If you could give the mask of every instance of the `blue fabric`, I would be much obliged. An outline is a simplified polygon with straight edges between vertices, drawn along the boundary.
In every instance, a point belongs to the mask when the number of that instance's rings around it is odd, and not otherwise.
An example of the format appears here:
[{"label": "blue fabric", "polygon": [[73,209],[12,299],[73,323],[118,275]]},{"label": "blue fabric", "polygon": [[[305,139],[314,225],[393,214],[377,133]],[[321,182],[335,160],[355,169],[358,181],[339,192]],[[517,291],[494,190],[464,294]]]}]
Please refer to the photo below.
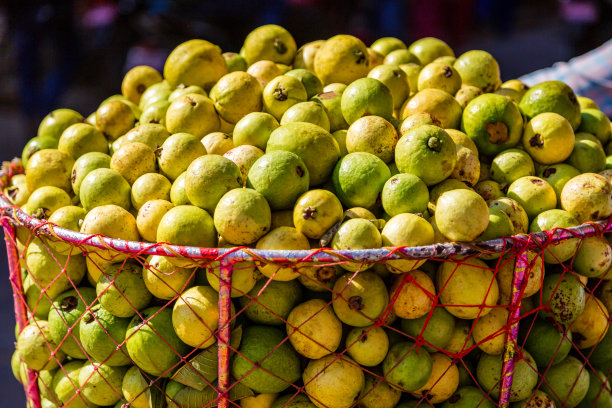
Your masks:
[{"label": "blue fabric", "polygon": [[569,85],[578,95],[590,98],[596,102],[600,108],[608,117],[612,117],[612,39],[599,47],[587,53],[572,59],[568,62],[558,62],[551,67],[539,70],[518,78],[528,85],[532,86],[545,81],[554,80],[562,81]]}]

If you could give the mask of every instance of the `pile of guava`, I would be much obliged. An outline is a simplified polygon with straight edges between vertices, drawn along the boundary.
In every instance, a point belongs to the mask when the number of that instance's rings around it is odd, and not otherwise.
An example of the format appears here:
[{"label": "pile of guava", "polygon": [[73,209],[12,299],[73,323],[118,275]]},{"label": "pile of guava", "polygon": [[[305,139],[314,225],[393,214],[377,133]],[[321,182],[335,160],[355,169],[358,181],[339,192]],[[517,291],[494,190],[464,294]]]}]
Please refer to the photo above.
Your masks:
[{"label": "pile of guava", "polygon": [[[497,60],[487,51],[473,50],[457,56],[444,41],[422,37],[408,46],[398,38],[382,37],[368,46],[352,35],[340,35],[299,46],[285,28],[267,24],[249,32],[239,53],[227,52],[202,38],[185,41],[169,54],[162,73],[149,66],[135,66],[126,73],[116,95],[107,97],[93,113],[61,108],[48,114],[22,152],[25,173],[13,176],[2,192],[8,201],[35,218],[69,230],[125,240],[213,248],[255,250],[367,250],[453,242],[466,243],[572,227],[612,216],[612,142],[610,122],[593,100],[576,95],[565,83],[550,80],[531,87],[514,78],[503,83]],[[272,263],[254,256],[232,265],[231,290],[226,290],[223,261],[122,253],[37,234],[20,225],[16,231],[28,323],[18,331],[12,370],[20,381],[28,383],[28,369],[34,371],[43,407],[199,408],[218,404],[219,342],[229,347],[230,401],[244,408],[324,408],[495,407],[501,392],[502,368],[514,298],[522,298],[519,336],[507,356],[514,359],[514,380],[508,396],[515,407],[611,407],[612,333],[608,330],[612,305],[612,236],[578,237],[516,251],[484,252],[470,257],[432,260],[400,257],[376,263],[343,258],[337,262],[318,263],[306,258]],[[220,316],[230,314],[231,339],[220,339]],[[514,265],[519,251],[528,265],[523,275]],[[519,293],[513,287],[524,274]]]}]

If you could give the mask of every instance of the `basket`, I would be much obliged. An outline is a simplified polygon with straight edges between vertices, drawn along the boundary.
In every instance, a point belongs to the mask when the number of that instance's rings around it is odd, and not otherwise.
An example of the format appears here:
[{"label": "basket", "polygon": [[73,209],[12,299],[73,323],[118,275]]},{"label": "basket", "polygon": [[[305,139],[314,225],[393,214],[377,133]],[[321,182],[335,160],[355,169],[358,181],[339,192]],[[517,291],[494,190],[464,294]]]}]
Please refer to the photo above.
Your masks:
[{"label": "basket", "polygon": [[[29,324],[37,324],[33,317],[46,294],[44,289],[35,302],[27,298],[20,264],[24,263],[26,251],[19,242],[17,228],[27,231],[30,238],[45,237],[51,242],[60,241],[81,250],[87,258],[97,249],[107,249],[125,264],[125,257],[146,265],[145,257],[153,255],[186,260],[204,268],[219,268],[218,321],[215,328],[211,328],[217,348],[216,356],[217,372],[211,376],[202,375],[201,361],[193,358],[214,349],[187,348],[188,352],[161,377],[142,372],[147,387],[129,401],[118,389],[116,406],[130,406],[141,395],[147,395],[149,406],[181,405],[168,395],[167,376],[172,373],[174,381],[180,368],[198,373],[201,386],[215,395],[202,406],[239,407],[243,397],[255,397],[245,385],[247,377],[257,371],[282,382],[284,378],[265,367],[264,361],[278,350],[292,343],[286,335],[259,361],[251,361],[234,342],[232,333],[244,329],[240,326],[233,326],[275,279],[264,278],[259,294],[249,296],[248,306],[233,308],[232,290],[239,290],[232,280],[245,262],[300,270],[307,267],[340,267],[351,264],[352,268],[342,270],[348,279],[340,290],[326,288],[321,296],[324,307],[295,327],[293,333],[299,333],[319,347],[324,347],[321,336],[300,329],[321,312],[334,309],[334,301],[347,303],[350,309],[353,299],[345,299],[342,293],[349,286],[365,275],[368,265],[389,265],[389,261],[410,261],[411,269],[388,275],[395,282],[383,311],[373,318],[360,313],[372,320],[357,338],[364,339],[374,327],[383,328],[389,335],[411,344],[410,354],[416,355],[426,348],[445,355],[450,363],[438,380],[453,366],[464,366],[463,372],[472,379],[482,394],[484,403],[504,407],[516,400],[512,387],[516,365],[525,360],[522,350],[538,313],[549,312],[552,306],[539,296],[539,302],[525,311],[522,306],[531,272],[543,255],[560,243],[600,236],[612,230],[610,220],[585,224],[578,227],[509,237],[485,242],[465,243],[442,243],[426,246],[337,251],[324,249],[294,251],[260,250],[245,247],[231,248],[209,248],[181,247],[168,244],[124,241],[96,235],[90,236],[61,228],[28,215],[2,197],[0,203],[1,219],[7,247],[17,326],[19,333]],[[343,406],[322,399],[309,385],[317,383],[334,364],[350,364],[354,373],[361,371],[370,382],[369,392],[361,393],[345,406],[378,406],[365,400],[379,384],[392,383],[391,373],[405,361],[406,353],[395,362],[389,362],[386,368],[360,366],[349,357],[356,341],[346,347],[341,344],[327,356],[316,360],[325,365],[308,378],[303,376],[288,386],[285,391],[286,404],[306,393],[317,406]],[[441,294],[460,266],[474,265],[479,257],[487,260],[486,269],[493,278],[486,286],[485,302],[473,305],[445,304]],[[472,307],[478,310],[473,324],[467,323],[468,335],[462,348],[449,352],[432,341],[425,332],[435,310]],[[483,344],[503,338],[500,373],[497,391],[480,385],[474,368],[464,362],[464,358]],[[406,307],[412,307],[406,291],[426,293],[431,301],[430,310],[424,314],[421,329],[410,335],[391,322],[398,315],[399,302],[408,302]],[[470,346],[467,338],[474,335],[474,324],[485,315],[487,309],[505,309],[508,319],[497,329]],[[414,265],[420,260],[447,267],[451,274],[446,282],[439,282],[433,293],[416,275]],[[38,372],[28,369],[23,382],[29,406],[41,408],[42,395],[54,394],[42,387]],[[491,305],[486,302],[503,267],[511,268],[510,282],[505,290],[506,299]],[[603,353],[595,347],[580,348],[572,341],[571,351],[581,362],[582,370],[594,372],[595,368],[590,359],[592,352]],[[430,388],[400,395],[409,396],[412,406],[433,406],[432,395],[437,383]],[[537,383],[530,390],[528,399],[536,401],[535,391],[547,386],[550,364],[535,376]],[[561,277],[576,275],[571,268],[575,253],[571,259],[554,267]],[[248,367],[238,379],[230,364],[238,355]],[[603,281],[596,279],[583,286],[588,297],[597,292]],[[182,299],[180,289],[170,300],[156,302],[161,311]],[[85,384],[80,384],[68,401],[83,396]],[[50,360],[57,357],[60,346],[47,343],[52,350]],[[141,309],[135,312],[144,324],[149,322]],[[526,334],[519,336],[519,326],[527,327]],[[610,391],[603,386],[595,398]],[[611,373],[609,368],[600,381],[605,382]],[[564,395],[555,395],[556,400],[565,404]],[[67,360],[63,360],[57,370],[65,370]],[[612,360],[612,350],[608,349],[602,352]],[[307,362],[299,355],[298,361],[302,368]],[[78,290],[79,286],[70,280],[71,288]],[[85,364],[94,360],[86,354]],[[569,400],[575,384],[570,384]],[[59,265],[65,274],[67,265]],[[283,325],[287,323],[287,317],[281,317]],[[124,345],[126,338],[116,349]]]}]

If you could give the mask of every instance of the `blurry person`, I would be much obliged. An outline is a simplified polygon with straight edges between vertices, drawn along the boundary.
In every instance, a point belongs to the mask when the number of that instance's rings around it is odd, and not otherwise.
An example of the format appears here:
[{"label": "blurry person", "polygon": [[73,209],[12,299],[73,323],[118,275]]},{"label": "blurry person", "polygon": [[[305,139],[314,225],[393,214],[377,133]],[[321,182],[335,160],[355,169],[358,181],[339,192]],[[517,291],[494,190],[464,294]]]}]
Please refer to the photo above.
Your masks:
[{"label": "blurry person", "polygon": [[546,81],[557,80],[564,82],[572,88],[577,95],[588,97],[595,101],[601,109],[608,117],[612,117],[612,38],[599,47],[585,54],[576,57],[567,62],[557,62],[551,67],[539,70],[518,78],[530,86]]}]

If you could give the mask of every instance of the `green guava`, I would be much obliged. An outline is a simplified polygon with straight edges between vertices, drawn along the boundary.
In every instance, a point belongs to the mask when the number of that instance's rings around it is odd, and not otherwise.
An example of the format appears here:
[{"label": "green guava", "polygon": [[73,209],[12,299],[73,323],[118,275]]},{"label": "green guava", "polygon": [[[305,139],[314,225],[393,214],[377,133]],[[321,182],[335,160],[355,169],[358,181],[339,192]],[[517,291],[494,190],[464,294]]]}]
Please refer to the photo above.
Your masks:
[{"label": "green guava", "polygon": [[523,131],[523,119],[516,103],[501,95],[489,93],[476,97],[465,107],[462,117],[461,129],[473,140],[481,154],[492,156],[515,146],[520,142]]},{"label": "green guava", "polygon": [[68,127],[62,134],[59,140],[57,148],[58,150],[63,151],[75,159],[75,160],[84,154],[90,152],[95,152],[108,153],[108,141],[104,136],[95,126],[85,123],[77,123]]},{"label": "green guava", "polygon": [[37,152],[31,156],[25,168],[28,191],[33,192],[38,188],[44,186],[52,186],[60,188],[67,192],[71,192],[71,172],[74,164],[74,160],[71,156],[64,152],[56,149],[45,149]]},{"label": "green guava", "polygon": [[21,158],[23,166],[27,166],[27,162],[32,155],[41,150],[48,149],[58,149],[58,140],[51,137],[43,137],[37,136],[30,139],[23,148]]},{"label": "green guava", "polygon": [[382,190],[381,197],[382,205],[386,213],[393,216],[403,213],[425,213],[429,200],[429,192],[425,183],[418,177],[412,174],[401,173],[392,176],[385,183]]},{"label": "green guava", "polygon": [[72,204],[72,200],[66,191],[54,186],[42,186],[31,193],[24,207],[25,212],[39,219],[48,219],[53,213],[59,209]]},{"label": "green guava", "polygon": [[462,109],[458,101],[451,95],[444,91],[434,88],[427,88],[418,92],[406,101],[400,110],[399,118],[404,119],[413,114],[425,112],[433,116],[436,120],[440,122],[440,127],[445,128],[458,129],[461,123]]},{"label": "green guava", "polygon": [[225,157],[212,154],[214,155],[204,155],[192,161],[186,171],[185,182],[185,191],[190,202],[194,205],[204,209],[212,214],[219,201],[224,194],[233,189],[242,187],[243,183],[242,175],[237,165]]},{"label": "green guava", "polygon": [[84,209],[88,211],[96,207],[112,204],[123,208],[127,210],[131,209],[131,189],[130,185],[122,175],[113,169],[105,168],[98,168],[91,171],[85,176],[80,185],[79,192],[80,201]]},{"label": "green guava", "polygon": [[574,260],[572,265],[575,272],[583,276],[596,278],[601,276],[607,272],[612,265],[612,250],[609,243],[605,237],[598,236],[588,237],[583,239],[575,255]]},{"label": "green guava", "polygon": [[494,408],[496,405],[489,396],[485,395],[481,390],[473,386],[463,386],[456,391],[442,406],[442,408],[471,408],[475,407],[482,408]]},{"label": "green guava", "polygon": [[156,153],[158,157],[157,161],[162,174],[172,181],[176,180],[180,174],[184,172],[194,160],[206,154],[206,150],[204,146],[198,138],[188,133],[175,133],[167,138],[163,143],[160,150]]},{"label": "green guava", "polygon": [[121,399],[121,389],[123,378],[128,368],[126,367],[112,367],[105,364],[91,362],[84,365],[79,371],[79,382],[82,386],[81,392],[86,401],[103,406],[113,405]]},{"label": "green guava", "polygon": [[414,338],[421,336],[425,342],[425,349],[432,353],[439,349],[444,349],[450,341],[454,331],[455,325],[455,318],[443,307],[434,307],[431,312],[421,317],[414,319],[401,319],[401,327],[403,332]]},{"label": "green guava", "polygon": [[358,79],[366,76],[370,68],[367,48],[363,42],[356,37],[350,35],[340,34],[327,39],[320,49],[316,52],[314,60],[314,72],[324,85],[332,83],[338,83],[349,84]]},{"label": "green guava", "polygon": [[591,135],[586,133],[577,133],[575,137],[575,143],[572,151],[566,162],[576,168],[582,173],[596,173],[605,169],[606,165],[606,154],[601,144],[598,139]]},{"label": "green guava", "polygon": [[312,239],[319,239],[334,225],[342,220],[343,216],[343,209],[340,200],[332,193],[326,190],[319,189],[315,189],[306,192],[298,198],[293,210],[293,223],[296,229],[303,234]]},{"label": "green guava", "polygon": [[416,344],[410,341],[402,341],[393,345],[386,356],[382,366],[384,374],[386,380],[391,386],[404,392],[410,392],[418,390],[426,384],[432,372],[432,360],[428,351],[424,348],[417,349]]},{"label": "green guava", "polygon": [[581,282],[575,276],[568,274],[553,273],[545,275],[542,287],[542,295],[541,299],[542,305],[547,306],[547,313],[559,324],[567,328],[584,311],[587,295]]},{"label": "green guava", "polygon": [[418,91],[429,88],[434,88],[442,90],[454,96],[462,86],[462,78],[453,66],[440,62],[431,62],[423,67],[419,73],[418,82]]},{"label": "green guava", "polygon": [[530,88],[523,96],[519,104],[521,111],[525,116],[528,121],[537,115],[544,112],[553,112],[559,114],[567,119],[576,132],[581,122],[581,113],[579,103],[572,89],[567,85],[560,81],[544,81]]},{"label": "green guava", "polygon": [[393,161],[395,148],[398,140],[398,135],[394,125],[381,117],[372,115],[360,118],[353,122],[350,126],[347,132],[345,142],[346,148],[348,153],[361,152],[365,152],[373,154],[378,157],[386,163]]},{"label": "green guava", "polygon": [[[331,248],[338,250],[350,250],[380,248],[382,245],[382,239],[380,233],[374,223],[369,220],[361,218],[354,218],[343,222],[331,241]],[[362,262],[356,261],[340,264],[341,267],[349,271],[354,271],[358,270],[363,271],[371,267],[373,265]],[[342,284],[340,280],[336,282],[336,286]],[[343,280],[344,284],[347,284],[348,278]],[[370,323],[366,323],[362,325],[367,325]],[[339,288],[344,286],[338,286]]]},{"label": "green guava", "polygon": [[535,167],[532,158],[523,150],[513,148],[502,151],[492,160],[490,171],[490,177],[504,187],[508,186],[521,177],[530,176],[534,176],[535,172]]},{"label": "green guava", "polygon": [[[529,227],[529,232],[535,232],[550,231],[556,228],[568,228],[580,225],[577,219],[568,212],[560,209],[553,209],[538,214],[532,221]],[[568,239],[555,244],[549,245],[544,253],[544,261],[547,263],[558,264],[566,261],[572,258],[578,249],[579,239]]]},{"label": "green guava", "polygon": [[302,374],[302,378],[305,385],[305,392],[314,404],[319,408],[337,408],[350,407],[357,401],[362,390],[365,384],[365,379],[363,371],[353,360],[346,356],[331,354],[317,360],[310,360]]},{"label": "green guava", "polygon": [[572,356],[569,356],[561,362],[549,368],[544,375],[544,381],[542,385],[542,391],[546,392],[555,402],[556,405],[571,408],[578,406],[588,393],[590,382],[590,375],[588,370],[584,367],[584,363]]},{"label": "green guava", "polygon": [[565,184],[561,193],[560,200],[561,207],[572,215],[581,223],[607,218],[612,212],[612,196],[611,198],[612,187],[606,177],[598,174],[588,173],[583,173],[571,179]]},{"label": "green guava", "polygon": [[355,360],[359,365],[371,367],[376,366],[383,362],[389,348],[389,339],[387,334],[383,328],[379,326],[365,326],[367,327],[353,328],[347,333],[345,344],[347,350],[347,354]]},{"label": "green guava", "polygon": [[288,343],[283,343],[285,335],[282,331],[276,328],[265,326],[251,326],[244,329],[240,347],[231,364],[231,373],[233,377],[254,391],[260,393],[271,393],[280,392],[286,389],[300,377],[300,365],[298,355]]},{"label": "green guava", "polygon": [[567,159],[571,154],[574,148],[575,140],[575,136],[570,123],[562,116],[553,112],[544,112],[533,117],[526,125],[523,135],[523,146],[528,154],[534,158],[537,162],[544,164],[550,164],[559,163]]},{"label": "green guava", "polygon": [[132,129],[137,119],[130,105],[121,100],[112,100],[102,103],[96,112],[96,128],[105,135],[108,139],[112,141],[123,135]]},{"label": "green guava", "polygon": [[328,307],[328,301],[320,299],[311,299],[294,307],[289,314],[287,319],[286,332],[290,342],[294,349],[301,355],[310,359],[318,359],[336,351],[341,342],[342,332],[342,322],[337,318],[332,309]]},{"label": "green guava", "polygon": [[241,71],[236,71],[225,75],[215,84],[210,93],[210,97],[214,103],[216,111],[223,120],[231,124],[235,124],[248,113],[261,111],[262,107],[262,88],[258,81],[248,73]]},{"label": "green guava", "polygon": [[[515,356],[514,375],[509,400],[513,402],[524,400],[532,394],[538,382],[537,365],[531,356],[526,350],[522,350],[521,356]],[[477,364],[476,373],[478,381],[485,391],[489,393],[495,399],[499,398],[501,383],[500,385],[503,360],[501,355],[490,355],[483,352]]]},{"label": "green guava", "polygon": [[235,245],[246,245],[253,244],[270,230],[271,222],[271,213],[270,206],[264,196],[256,190],[245,188],[237,188],[227,192],[219,201],[215,209],[214,216],[214,225],[218,233],[228,242]]},{"label": "green guava", "polygon": [[69,356],[76,359],[85,359],[87,355],[81,350],[80,330],[81,318],[89,306],[93,304],[96,297],[95,291],[91,288],[81,287],[78,292],[74,290],[70,290],[59,295],[54,300],[48,316],[49,330],[50,337],[55,344],[61,344],[60,349]]},{"label": "green guava", "polygon": [[386,64],[382,64],[370,70],[367,76],[378,80],[388,87],[391,92],[393,103],[393,109],[400,109],[410,92],[408,78],[405,72],[396,65]]},{"label": "green guava", "polygon": [[365,384],[359,396],[359,406],[365,408],[394,408],[398,403],[402,395],[400,391],[392,387],[381,377],[366,373],[365,378]]},{"label": "green guava", "polygon": [[347,273],[341,276],[336,282],[333,289],[334,293],[341,294],[334,299],[332,304],[335,313],[342,322],[353,327],[364,327],[375,323],[377,318],[380,317],[387,307],[389,300],[388,291],[383,281],[378,275],[373,272],[361,270],[357,276],[353,276],[353,273]]},{"label": "green guava", "polygon": [[437,226],[442,234],[453,241],[472,241],[485,231],[489,222],[489,211],[486,203],[482,197],[473,191],[460,189],[446,191],[438,199],[436,203],[435,220]]},{"label": "green guava", "polygon": [[492,55],[485,51],[479,50],[470,50],[458,57],[454,63],[454,67],[460,75],[463,84],[474,86],[481,89],[486,93],[493,92],[501,86],[500,71],[498,63]]},{"label": "green guava", "polygon": [[182,132],[189,133],[200,139],[210,133],[219,130],[221,125],[220,118],[215,109],[213,101],[203,95],[191,93],[182,96],[176,99],[171,103],[166,112],[166,128],[171,134]]},{"label": "green guava", "polygon": [[245,314],[248,319],[257,324],[276,325],[283,325],[292,309],[302,299],[302,288],[297,280],[287,281],[278,281],[274,280],[260,279],[246,296],[240,297],[238,301]]},{"label": "green guava", "polygon": [[306,89],[300,80],[292,76],[285,75],[281,75],[272,79],[265,87],[263,91],[263,105],[266,111],[279,120],[290,107],[300,102],[304,102],[308,99]]},{"label": "green guava", "polygon": [[507,196],[520,204],[527,214],[530,219],[534,219],[537,215],[549,210],[555,209],[557,205],[557,197],[552,186],[542,179],[534,176],[524,176],[517,179],[508,187]]},{"label": "green guava", "polygon": [[193,39],[182,43],[172,50],[165,62],[163,76],[172,89],[181,84],[187,85],[197,85],[207,90],[227,72],[227,66],[221,53],[221,49],[217,46],[205,40],[199,39]]},{"label": "green guava", "polygon": [[92,171],[96,169],[103,168],[110,169],[110,165],[111,157],[106,154],[98,152],[91,152],[83,155],[76,160],[72,169],[71,183],[73,192],[78,196],[80,195],[80,187],[85,177]]},{"label": "green guava", "polygon": [[602,143],[606,143],[610,140],[611,130],[610,121],[604,113],[598,109],[583,109],[581,112],[581,121],[577,132],[584,132],[592,134],[598,138]]},{"label": "green guava", "polygon": [[39,125],[37,132],[37,137],[46,137],[54,139],[58,142],[63,131],[71,125],[80,122],[84,120],[83,116],[79,113],[71,109],[61,108],[63,109],[57,109],[51,112],[43,118]]},{"label": "green guava", "polygon": [[562,331],[555,325],[538,317],[532,324],[526,324],[525,327],[529,331],[526,335],[524,346],[529,352],[538,366],[543,368],[554,365],[562,361],[566,358],[572,347],[572,335],[570,330]]},{"label": "green guava", "polygon": [[293,76],[301,81],[305,88],[307,92],[307,100],[318,94],[323,92],[323,85],[319,78],[311,71],[307,69],[299,68],[295,68],[285,73],[285,75]]},{"label": "green guava", "polygon": [[407,47],[403,41],[397,38],[393,37],[383,37],[379,38],[372,43],[369,48],[381,55],[384,56],[388,55],[391,51],[398,49],[407,49]]},{"label": "green guava", "polygon": [[171,103],[167,100],[160,100],[148,106],[143,110],[139,120],[139,125],[153,124],[163,126],[165,129],[166,121],[166,117],[167,111]]},{"label": "green guava", "polygon": [[424,37],[413,42],[408,48],[411,53],[417,57],[421,65],[424,66],[435,60],[437,58],[444,56],[453,56],[455,55],[452,49],[443,41],[439,39],[431,37]]},{"label": "green guava", "polygon": [[182,205],[186,205],[190,204],[189,200],[185,191],[185,180],[186,172],[182,172],[176,179],[172,184],[170,192],[170,200],[175,206]]},{"label": "green guava", "polygon": [[164,176],[158,173],[148,173],[142,175],[133,183],[130,194],[132,206],[138,211],[147,202],[153,200],[163,200],[170,201],[171,182]]},{"label": "green guava", "polygon": [[43,320],[34,321],[23,328],[19,334],[17,339],[16,348],[22,361],[29,369],[37,371],[44,370],[51,370],[57,367],[64,360],[65,355],[52,340],[48,321]]},{"label": "green guava", "polygon": [[245,39],[241,52],[249,66],[250,65],[261,60],[269,60],[278,63],[287,64],[291,64],[296,53],[297,47],[293,36],[284,28],[278,25],[270,24],[258,27],[250,32]]},{"label": "green guava", "polygon": [[97,283],[96,288],[96,292],[100,303],[104,309],[116,317],[125,318],[131,317],[149,304],[152,297],[143,280],[141,265],[129,262],[124,263],[114,263],[104,270]]},{"label": "green guava", "polygon": [[344,129],[348,129],[348,124],[345,119],[342,112],[342,92],[336,91],[328,91],[326,92],[320,93],[312,97],[311,100],[322,105],[325,110],[327,116],[330,124],[330,132],[335,132]]}]

